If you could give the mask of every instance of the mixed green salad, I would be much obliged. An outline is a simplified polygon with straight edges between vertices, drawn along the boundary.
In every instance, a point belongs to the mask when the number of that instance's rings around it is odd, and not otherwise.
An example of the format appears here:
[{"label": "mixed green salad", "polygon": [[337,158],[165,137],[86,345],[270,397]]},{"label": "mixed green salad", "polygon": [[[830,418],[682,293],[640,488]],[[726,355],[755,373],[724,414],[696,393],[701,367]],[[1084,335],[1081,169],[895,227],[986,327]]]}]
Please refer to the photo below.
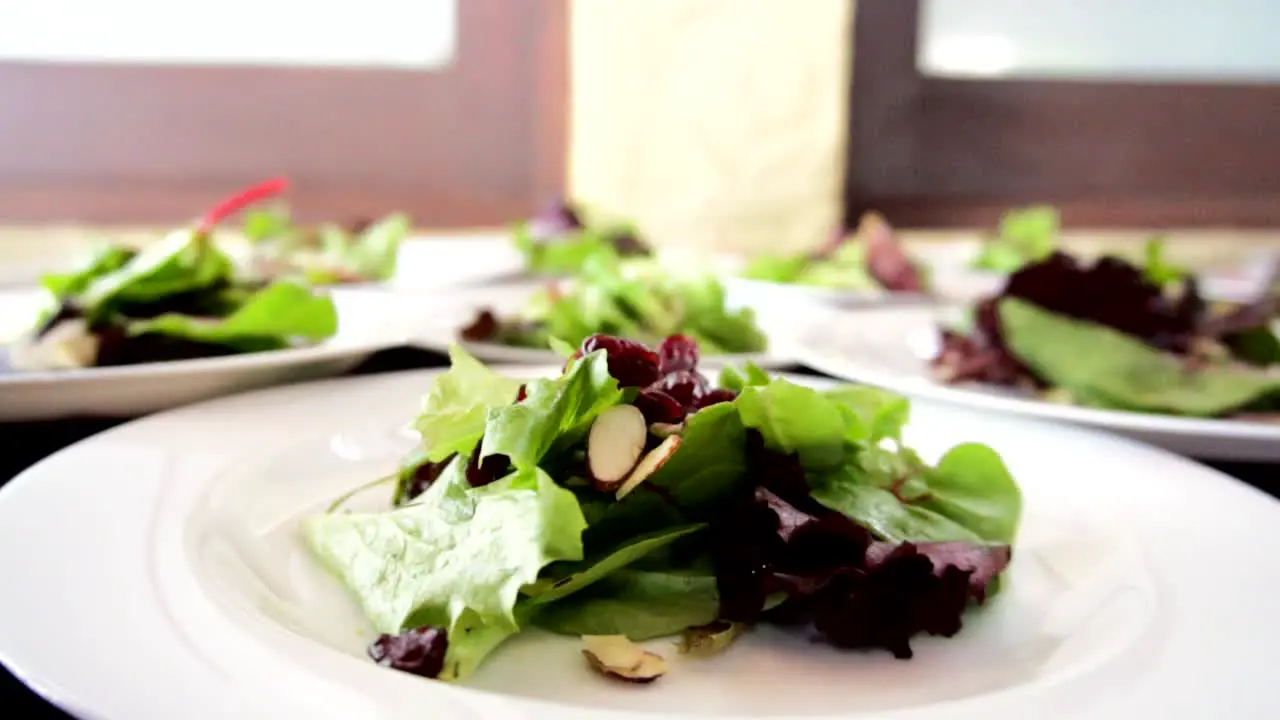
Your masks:
[{"label": "mixed green salad", "polygon": [[670,338],[657,348],[597,334],[573,351],[559,377],[529,380],[503,377],[454,347],[451,368],[432,383],[415,424],[422,443],[383,484],[392,486],[386,511],[358,513],[335,508],[302,521],[304,544],[358,601],[377,634],[368,652],[379,664],[444,681],[465,680],[508,638],[530,627],[581,638],[589,665],[613,678],[649,683],[668,671],[665,658],[634,643],[680,635],[682,652],[703,656],[720,651],[760,622],[800,627],[837,648],[885,649],[898,658],[912,658],[911,638],[924,634],[950,637],[960,630],[965,609],[998,591],[998,579],[1009,564],[1021,514],[1021,492],[995,450],[978,443],[956,445],[930,465],[902,440],[910,408],[906,399],[870,387],[846,385],[819,390],[767,375],[755,366],[723,370],[715,387],[698,372],[698,348],[687,338]]},{"label": "mixed green salad", "polygon": [[[1002,274],[1013,273],[1026,265],[1046,260],[1061,248],[1061,229],[1060,214],[1054,206],[1037,205],[1012,209],[1002,215],[995,233],[982,247],[971,263],[972,268]],[[1144,274],[1155,284],[1162,285],[1179,280],[1188,274],[1187,269],[1173,263],[1167,257],[1164,239],[1159,235],[1149,238],[1143,247],[1141,262]]]},{"label": "mixed green salad", "polygon": [[550,283],[531,297],[527,306],[517,316],[500,317],[491,310],[482,310],[471,324],[461,330],[461,338],[473,342],[491,342],[518,347],[549,348],[555,338],[576,345],[592,334],[603,333],[654,343],[669,335],[682,334],[694,337],[708,354],[749,353],[766,350],[767,340],[750,308],[729,309],[724,287],[712,274],[697,270],[683,269],[647,258],[623,258],[610,248],[596,250],[572,280]]},{"label": "mixed green salad", "polygon": [[193,226],[176,230],[143,251],[113,244],[104,248],[86,265],[75,272],[45,276],[41,282],[52,297],[52,308],[36,321],[32,333],[9,348],[8,364],[18,371],[110,366],[275,350],[323,340],[337,332],[337,312],[331,299],[296,281],[261,282],[238,276],[233,260],[214,244],[212,233],[217,222],[280,189],[276,182],[254,186],[222,203]]},{"label": "mixed green salad", "polygon": [[652,255],[652,251],[633,225],[627,223],[607,224],[589,224],[584,222],[582,209],[571,203],[559,199],[533,218],[517,223],[513,228],[513,241],[525,258],[526,268],[532,274],[563,275],[574,275],[582,271],[589,259],[602,252],[627,257],[643,257]]},{"label": "mixed green salad", "polygon": [[865,213],[854,233],[839,232],[831,242],[814,252],[788,256],[763,255],[753,258],[742,273],[743,278],[777,283],[796,284],[851,290],[883,290],[891,292],[916,293],[926,292],[929,284],[926,266],[906,253],[887,221],[878,213]]},{"label": "mixed green salad", "polygon": [[411,220],[404,213],[393,213],[375,221],[360,221],[345,227],[332,223],[309,226],[296,223],[285,206],[249,210],[245,213],[242,231],[251,248],[249,272],[264,279],[297,278],[314,285],[329,285],[387,281],[395,275],[400,247],[412,230]]},{"label": "mixed green salad", "polygon": [[942,329],[941,349],[933,361],[938,377],[948,383],[975,382],[1021,388],[1051,400],[1099,408],[1200,417],[1221,417],[1280,411],[1280,338],[1277,334],[1280,299],[1274,292],[1251,303],[1209,304],[1199,294],[1195,277],[1167,262],[1157,241],[1148,244],[1144,266],[1114,256],[1087,263],[1057,251],[1012,273],[999,293],[978,302],[967,327]]}]

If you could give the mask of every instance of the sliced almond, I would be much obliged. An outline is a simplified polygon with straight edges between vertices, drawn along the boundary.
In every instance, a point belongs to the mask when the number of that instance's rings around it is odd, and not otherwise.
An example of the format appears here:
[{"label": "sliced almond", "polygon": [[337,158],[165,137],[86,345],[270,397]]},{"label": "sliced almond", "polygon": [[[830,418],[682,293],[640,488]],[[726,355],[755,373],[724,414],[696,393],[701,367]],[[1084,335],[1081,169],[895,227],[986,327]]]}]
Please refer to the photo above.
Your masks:
[{"label": "sliced almond", "polygon": [[655,423],[649,425],[649,431],[657,437],[664,438],[681,433],[685,428],[684,422],[676,423]]},{"label": "sliced almond", "polygon": [[595,419],[589,431],[587,443],[587,462],[594,486],[603,491],[615,491],[632,471],[643,452],[648,430],[642,412],[633,405],[623,404],[608,408]]},{"label": "sliced almond", "polygon": [[583,636],[583,654],[594,669],[606,676],[633,683],[649,683],[667,673],[667,664],[664,658],[637,645],[621,634],[608,636]]},{"label": "sliced almond", "polygon": [[680,435],[670,435],[660,444],[643,457],[616,491],[616,498],[620,500],[632,491],[666,463],[675,454],[682,442]]},{"label": "sliced almond", "polygon": [[718,620],[706,625],[688,628],[682,634],[679,646],[680,652],[698,656],[709,656],[721,652],[731,645],[746,627],[740,623]]}]

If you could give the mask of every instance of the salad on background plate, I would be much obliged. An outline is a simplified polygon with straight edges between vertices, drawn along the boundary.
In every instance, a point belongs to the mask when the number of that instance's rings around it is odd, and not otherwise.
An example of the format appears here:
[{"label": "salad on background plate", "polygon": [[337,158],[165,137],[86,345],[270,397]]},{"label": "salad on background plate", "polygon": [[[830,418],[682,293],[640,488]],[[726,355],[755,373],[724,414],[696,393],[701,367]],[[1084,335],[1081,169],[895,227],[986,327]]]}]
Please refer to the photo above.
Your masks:
[{"label": "salad on background plate", "polygon": [[462,341],[534,349],[553,349],[557,340],[576,346],[593,334],[615,335],[654,345],[669,335],[681,334],[694,338],[707,355],[758,353],[768,348],[768,339],[757,323],[755,312],[750,307],[732,308],[723,285],[710,273],[682,269],[648,258],[625,258],[608,248],[597,248],[574,278],[551,282],[533,293],[522,310],[506,316],[493,309],[482,309],[459,334]]},{"label": "salad on background plate", "polygon": [[723,370],[714,385],[698,371],[698,346],[688,338],[667,338],[656,350],[626,339],[594,334],[571,353],[560,376],[529,381],[501,376],[455,347],[450,370],[433,381],[414,425],[422,441],[396,473],[373,484],[389,493],[386,510],[357,513],[342,509],[346,499],[371,487],[356,488],[324,513],[303,519],[300,533],[311,553],[358,602],[377,635],[367,652],[380,665],[444,681],[466,681],[509,638],[531,627],[580,638],[584,661],[610,679],[651,683],[669,671],[665,657],[635,644],[652,638],[679,637],[679,652],[704,657],[731,650],[735,639],[763,623],[792,628],[841,649],[885,650],[898,659],[911,659],[914,636],[958,634],[968,609],[994,596],[1011,558],[1022,510],[1021,492],[997,453],[982,444],[960,444],[931,466],[902,442],[910,408],[904,398],[868,387],[847,384],[820,391],[770,376],[754,366]]},{"label": "salad on background plate", "polygon": [[214,227],[228,216],[283,190],[283,181],[271,181],[247,189],[218,205],[191,226],[174,231],[155,244],[142,250],[116,245],[104,247],[87,265],[69,273],[44,276],[41,283],[53,302],[33,323],[32,329],[7,348],[7,364],[16,371],[32,371],[114,366],[260,352],[319,343],[337,333],[337,312],[331,298],[303,283],[287,280],[268,282],[239,274],[233,260],[213,242]]},{"label": "salad on background plate", "polygon": [[650,257],[654,252],[630,223],[598,224],[585,221],[582,207],[564,200],[556,200],[533,218],[515,224],[513,231],[514,244],[524,258],[527,272],[536,275],[575,275],[582,271],[590,258],[600,253],[613,254],[623,257]]},{"label": "salad on background plate", "polygon": [[386,282],[395,276],[401,245],[413,229],[408,215],[393,213],[376,220],[363,220],[343,226],[329,222],[313,226],[296,223],[285,206],[246,210],[242,225],[242,233],[250,248],[247,272],[262,279],[297,278],[314,285],[335,285]]},{"label": "salad on background plate", "polygon": [[928,294],[930,287],[928,268],[923,263],[906,252],[889,223],[879,213],[869,212],[862,216],[857,229],[853,232],[839,231],[830,241],[816,251],[790,256],[761,255],[751,259],[740,274],[741,278],[754,281],[865,293],[891,293]]},{"label": "salad on background plate", "polygon": [[1201,297],[1195,276],[1165,261],[1158,241],[1148,245],[1143,266],[1112,256],[1089,263],[1055,250],[1011,273],[1001,291],[978,302],[966,324],[941,330],[941,346],[933,362],[936,378],[947,383],[976,383],[1012,388],[1055,402],[1106,409],[1207,418],[1275,416],[1280,410],[1280,297],[1271,291],[1250,303],[1211,303]]}]

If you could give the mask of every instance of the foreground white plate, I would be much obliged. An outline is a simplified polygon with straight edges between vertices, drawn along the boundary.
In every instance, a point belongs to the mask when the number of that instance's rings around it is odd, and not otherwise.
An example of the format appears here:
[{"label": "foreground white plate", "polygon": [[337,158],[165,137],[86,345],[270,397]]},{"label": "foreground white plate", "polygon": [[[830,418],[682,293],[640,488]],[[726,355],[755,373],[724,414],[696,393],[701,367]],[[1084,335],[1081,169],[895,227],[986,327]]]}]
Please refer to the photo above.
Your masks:
[{"label": "foreground white plate", "polygon": [[830,375],[880,386],[911,397],[934,400],[969,408],[1074,423],[1109,430],[1190,456],[1209,459],[1280,461],[1280,424],[1236,420],[1188,418],[1067,406],[1024,397],[1002,389],[944,385],[933,380],[929,371],[929,359],[935,356],[938,344],[937,322],[952,309],[906,308],[885,308],[851,312],[832,318],[829,326],[817,332],[806,332],[797,342],[801,362]]},{"label": "foreground white plate", "polygon": [[[435,294],[406,294],[409,304],[419,309],[413,322],[411,341],[417,346],[444,353],[451,344],[458,344],[484,362],[544,365],[561,363],[561,358],[551,350],[515,347],[489,342],[463,341],[459,334],[461,329],[471,324],[480,310],[489,309],[501,317],[519,313],[526,305],[531,295],[551,280],[528,279],[470,288],[458,288]],[[751,361],[764,368],[781,368],[795,363],[792,341],[796,331],[806,320],[805,315],[797,315],[786,308],[766,303],[758,304],[748,297],[744,303],[730,293],[729,303],[736,306],[749,305],[756,310],[758,323],[769,339],[770,349],[761,353],[745,353],[703,357],[701,365],[711,368]]]},{"label": "foreground white plate", "polygon": [[[339,314],[339,332],[325,343],[312,347],[213,358],[140,364],[129,366],[38,372],[0,371],[0,420],[36,420],[78,415],[107,416],[133,416],[235,392],[286,382],[314,379],[346,372],[373,352],[403,343],[406,332],[396,296],[376,289],[343,289],[331,291]],[[5,345],[26,330],[47,300],[43,290],[0,290],[0,356]]]},{"label": "foreground white plate", "polygon": [[1280,541],[1280,504],[1214,471],[1128,441],[1087,431],[917,404],[908,437],[928,457],[957,442],[973,439],[993,444],[1022,483],[1026,512],[1007,589],[953,638],[916,640],[916,659],[902,663],[882,653],[842,653],[780,632],[759,630],[717,659],[681,659],[667,641],[650,644],[672,660],[673,672],[651,687],[623,686],[587,671],[573,640],[531,633],[502,648],[467,687],[451,686],[380,668],[362,655],[370,634],[337,584],[318,571],[296,539],[297,518],[322,508],[335,495],[390,470],[411,442],[404,429],[434,371],[293,385],[179,409],[110,430],[39,463],[0,492],[0,569],[0,661],[53,700],[85,718],[410,718],[564,720],[661,717],[1030,718],[1259,718],[1280,716],[1280,700],[1267,679],[1280,660],[1280,630],[1272,602],[1280,590],[1280,564],[1270,561]]}]

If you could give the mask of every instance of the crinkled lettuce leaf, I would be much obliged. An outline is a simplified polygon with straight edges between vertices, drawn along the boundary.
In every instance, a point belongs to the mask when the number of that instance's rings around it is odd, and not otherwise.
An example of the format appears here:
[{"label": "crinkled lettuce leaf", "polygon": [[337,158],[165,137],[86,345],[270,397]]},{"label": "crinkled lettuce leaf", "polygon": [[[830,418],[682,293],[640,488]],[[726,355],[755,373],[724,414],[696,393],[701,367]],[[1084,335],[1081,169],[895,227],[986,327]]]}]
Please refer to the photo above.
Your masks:
[{"label": "crinkled lettuce leaf", "polygon": [[143,320],[129,320],[124,327],[130,335],[158,334],[246,350],[260,349],[266,343],[285,347],[291,339],[321,340],[337,332],[338,316],[331,298],[315,293],[312,289],[289,282],[278,282],[247,297],[233,312],[222,318],[212,318],[170,313]]},{"label": "crinkled lettuce leaf", "polygon": [[521,470],[532,470],[555,448],[566,448],[585,437],[593,420],[606,409],[621,402],[624,396],[615,379],[609,374],[606,353],[601,349],[571,362],[563,375],[557,378],[535,380],[526,384],[526,398],[522,402],[493,409],[489,414],[481,447],[481,458],[497,455],[506,456],[514,467]]},{"label": "crinkled lettuce leaf", "polygon": [[1230,414],[1280,394],[1280,375],[1257,367],[1231,363],[1210,364],[1202,367],[1189,367],[1185,359],[1156,349],[1138,339],[1108,327],[1061,316],[1014,297],[1000,301],[999,314],[1003,338],[1011,353],[1051,384],[1103,407],[1168,414],[1208,417]]},{"label": "crinkled lettuce leaf", "polygon": [[674,635],[690,627],[704,625],[715,620],[719,612],[719,598],[715,576],[705,571],[666,571],[628,569],[612,574],[582,591],[542,609],[533,620],[537,626],[556,633],[570,635],[624,635],[636,642]]},{"label": "crinkled lettuce leaf", "polygon": [[[455,459],[444,476],[413,504],[381,514],[328,514],[304,519],[301,533],[312,552],[355,596],[374,628],[383,633],[397,633],[409,628],[425,626],[444,628],[451,640],[445,662],[451,676],[463,677],[508,635],[519,630],[528,615],[517,607],[522,588],[536,581],[543,568],[556,561],[580,561],[583,557],[581,534],[587,525],[573,493],[557,485],[544,471],[534,468],[480,488],[466,487],[463,459]],[[468,639],[479,633],[481,640]]]},{"label": "crinkled lettuce leaf", "polygon": [[467,454],[483,436],[490,411],[514,402],[521,382],[495,373],[457,345],[449,347],[450,369],[436,377],[423,400],[422,411],[413,425],[421,437],[425,461],[438,462],[454,453]]}]

